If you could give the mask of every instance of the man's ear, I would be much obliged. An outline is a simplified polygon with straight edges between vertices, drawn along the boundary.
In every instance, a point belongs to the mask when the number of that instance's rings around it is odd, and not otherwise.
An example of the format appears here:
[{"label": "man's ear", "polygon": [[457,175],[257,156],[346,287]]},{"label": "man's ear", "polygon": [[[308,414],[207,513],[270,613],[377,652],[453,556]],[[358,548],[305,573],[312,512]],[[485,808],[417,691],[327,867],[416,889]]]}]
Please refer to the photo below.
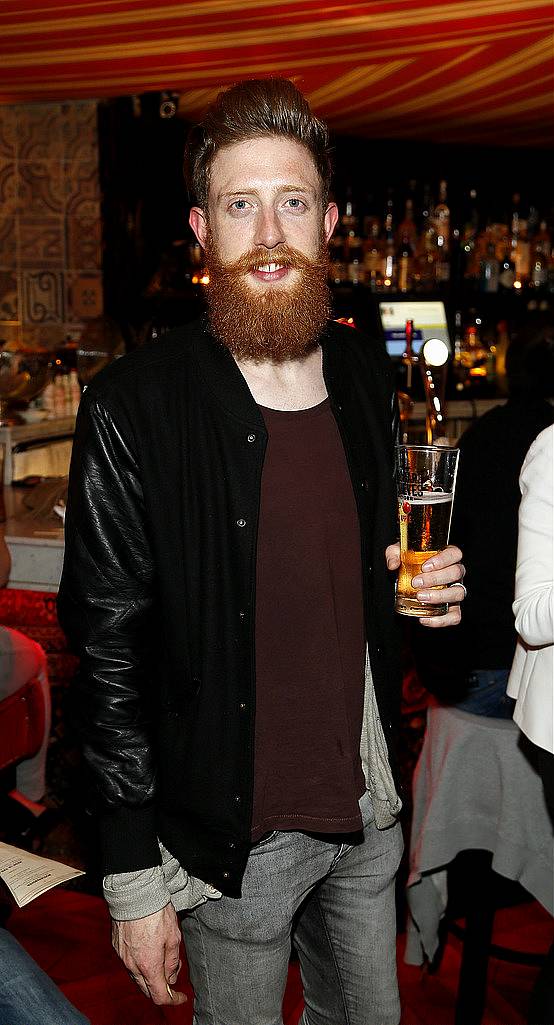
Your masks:
[{"label": "man's ear", "polygon": [[192,206],[189,217],[189,223],[201,246],[205,249],[205,244],[208,228],[206,216],[201,208]]},{"label": "man's ear", "polygon": [[324,233],[325,241],[329,242],[335,228],[339,215],[336,203],[332,202],[328,204],[325,214],[324,221]]}]

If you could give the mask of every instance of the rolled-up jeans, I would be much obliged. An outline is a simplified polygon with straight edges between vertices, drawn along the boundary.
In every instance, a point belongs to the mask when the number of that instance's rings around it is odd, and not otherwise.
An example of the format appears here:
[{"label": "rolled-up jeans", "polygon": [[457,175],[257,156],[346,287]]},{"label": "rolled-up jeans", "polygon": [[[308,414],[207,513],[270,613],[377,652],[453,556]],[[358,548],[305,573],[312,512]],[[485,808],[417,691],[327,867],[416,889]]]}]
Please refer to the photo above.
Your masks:
[{"label": "rolled-up jeans", "polygon": [[386,830],[376,829],[368,793],[359,800],[364,828],[358,843],[343,843],[300,832],[277,832],[253,847],[246,868],[240,900],[224,897],[183,914],[182,927],[192,985],[195,993],[194,1025],[282,1025],[282,1004],[292,943],[298,952],[305,999],[304,1025],[398,1025],[400,1012],[396,967],[396,931],[394,882],[402,851],[402,834],[398,824]]}]

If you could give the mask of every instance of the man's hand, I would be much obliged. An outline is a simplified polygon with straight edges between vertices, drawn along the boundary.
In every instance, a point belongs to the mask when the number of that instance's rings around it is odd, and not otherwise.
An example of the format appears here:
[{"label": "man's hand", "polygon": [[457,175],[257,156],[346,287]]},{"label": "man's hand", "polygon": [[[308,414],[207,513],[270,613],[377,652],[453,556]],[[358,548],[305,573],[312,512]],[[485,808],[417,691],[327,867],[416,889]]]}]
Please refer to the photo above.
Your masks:
[{"label": "man's hand", "polygon": [[[461,582],[465,575],[465,567],[461,564],[462,552],[455,546],[450,546],[432,557],[422,565],[420,574],[412,579],[412,586],[417,588],[417,599],[430,605],[448,603],[449,609],[446,615],[420,618],[419,622],[424,626],[434,628],[446,627],[458,624],[461,619],[460,603],[464,600],[466,593],[465,587]],[[387,547],[385,555],[389,571],[400,567],[400,544],[395,544]]]},{"label": "man's hand", "polygon": [[169,903],[161,910],[147,917],[131,921],[112,921],[112,945],[143,993],[151,998],[156,1005],[181,1004],[187,1001],[187,996],[183,993],[169,988],[176,983],[181,964],[179,957],[179,949],[181,934],[173,904]]}]

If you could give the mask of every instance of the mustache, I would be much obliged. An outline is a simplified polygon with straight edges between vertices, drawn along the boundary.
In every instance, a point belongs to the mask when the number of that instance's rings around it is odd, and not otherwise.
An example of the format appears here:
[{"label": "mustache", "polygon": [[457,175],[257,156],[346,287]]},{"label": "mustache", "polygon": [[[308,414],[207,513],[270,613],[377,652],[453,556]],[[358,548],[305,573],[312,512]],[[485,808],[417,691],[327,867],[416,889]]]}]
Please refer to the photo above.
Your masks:
[{"label": "mustache", "polygon": [[[310,258],[298,250],[286,244],[283,244],[270,251],[263,247],[255,247],[243,254],[232,263],[222,263],[216,256],[215,261],[220,269],[231,275],[242,275],[259,270],[263,267],[273,263],[285,268],[301,271],[308,271],[318,267],[327,268],[328,262],[328,255],[326,250],[320,252],[316,258]],[[213,265],[215,254],[210,246],[209,257]]]}]

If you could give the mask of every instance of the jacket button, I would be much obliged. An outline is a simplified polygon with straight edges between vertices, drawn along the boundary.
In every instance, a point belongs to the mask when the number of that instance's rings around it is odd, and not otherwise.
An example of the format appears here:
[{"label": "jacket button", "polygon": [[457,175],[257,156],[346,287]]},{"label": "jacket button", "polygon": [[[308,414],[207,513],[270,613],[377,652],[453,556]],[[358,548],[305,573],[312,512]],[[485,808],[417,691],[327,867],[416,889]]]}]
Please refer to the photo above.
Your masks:
[{"label": "jacket button", "polygon": [[239,613],[239,618],[242,623],[244,621],[246,617],[246,613],[244,610],[240,610]]},{"label": "jacket button", "polygon": [[228,845],[229,849],[235,849],[236,847],[236,843],[233,841],[229,841]]},{"label": "jacket button", "polygon": [[237,519],[236,523],[238,527],[243,528],[246,526],[246,521],[244,518],[241,518]]},{"label": "jacket button", "polygon": [[250,444],[251,443],[255,442],[256,438],[256,434],[254,433],[250,433],[249,435],[248,433],[247,440]]},{"label": "jacket button", "polygon": [[243,711],[247,708],[246,703],[242,702],[240,703],[239,704],[239,710],[242,711]]},{"label": "jacket button", "polygon": [[230,874],[228,871],[224,871],[222,874],[223,879],[227,880],[230,878]]},{"label": "jacket button", "polygon": [[240,804],[241,800],[241,799],[240,795],[234,795],[234,799],[235,803]]}]

